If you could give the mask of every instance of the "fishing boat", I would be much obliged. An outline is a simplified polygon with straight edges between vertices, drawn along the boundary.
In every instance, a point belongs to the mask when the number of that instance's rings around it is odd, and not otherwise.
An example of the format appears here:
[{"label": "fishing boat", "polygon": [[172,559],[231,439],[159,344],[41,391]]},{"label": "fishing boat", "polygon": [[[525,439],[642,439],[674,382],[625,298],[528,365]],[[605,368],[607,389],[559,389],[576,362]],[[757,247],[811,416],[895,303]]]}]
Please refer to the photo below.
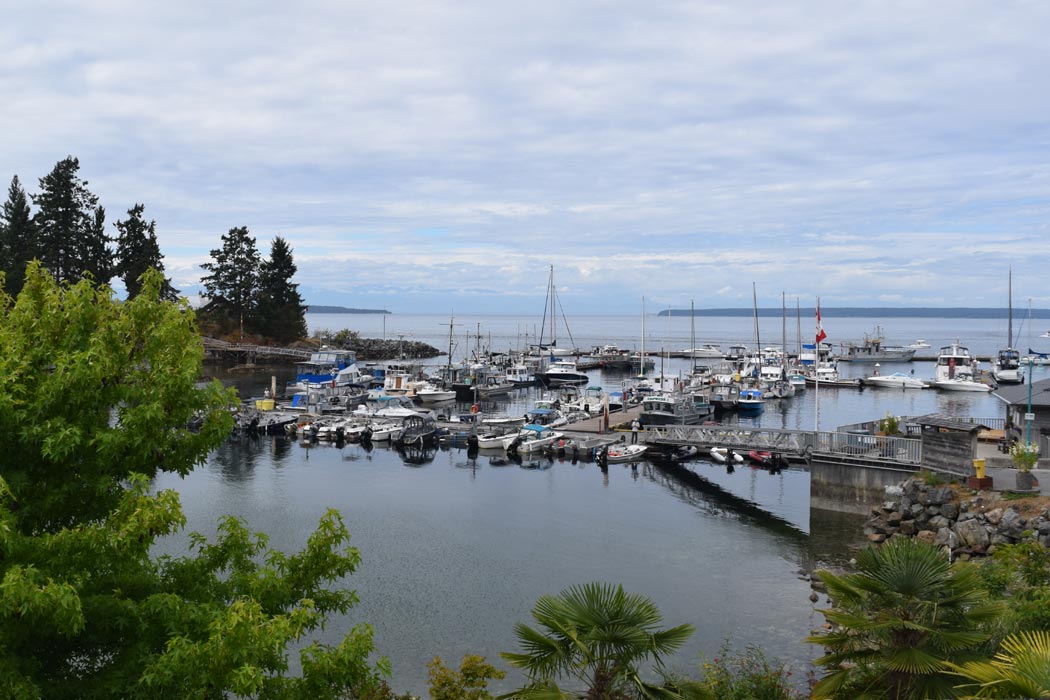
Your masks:
[{"label": "fishing boat", "polygon": [[639,418],[643,425],[682,425],[695,424],[699,422],[700,415],[691,396],[679,394],[652,394],[644,398],[642,402],[642,410]]},{"label": "fishing boat", "polygon": [[430,382],[424,382],[414,386],[411,393],[418,400],[424,403],[430,403],[454,400],[457,393],[453,390],[445,390]]},{"label": "fishing boat", "polygon": [[348,350],[333,350],[323,346],[320,350],[311,353],[309,360],[296,363],[297,368],[296,379],[288,385],[293,389],[305,390],[311,386],[322,385],[331,385],[333,381],[338,386],[361,382],[362,375],[356,364],[356,352]]},{"label": "fishing boat", "polygon": [[855,362],[904,362],[911,361],[915,355],[916,349],[910,347],[885,345],[881,327],[877,326],[872,334],[866,334],[860,344],[852,343],[846,347],[846,352],[840,359]]}]

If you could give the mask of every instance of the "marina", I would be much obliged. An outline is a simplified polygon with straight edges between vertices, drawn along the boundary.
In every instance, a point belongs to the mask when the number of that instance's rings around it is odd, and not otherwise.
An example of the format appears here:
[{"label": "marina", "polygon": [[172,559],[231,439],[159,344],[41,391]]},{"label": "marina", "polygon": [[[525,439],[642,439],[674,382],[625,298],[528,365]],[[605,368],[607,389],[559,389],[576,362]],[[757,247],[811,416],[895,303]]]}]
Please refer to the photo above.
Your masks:
[{"label": "marina", "polygon": [[[853,469],[872,461],[900,476],[915,471],[916,439],[880,437],[857,428],[883,417],[939,414],[990,419],[1003,415],[1002,402],[987,393],[864,387],[859,380],[872,375],[872,363],[842,363],[837,370],[849,386],[809,386],[789,398],[768,400],[760,413],[724,412],[690,425],[644,426],[638,440],[648,448],[639,458],[618,446],[631,443],[630,419],[641,414],[641,404],[553,428],[580,448],[507,453],[503,443],[473,451],[463,417],[496,422],[514,439],[525,414],[544,405],[552,389],[527,384],[503,395],[425,405],[443,418],[438,426],[464,437],[425,445],[245,435],[231,441],[185,479],[161,478],[156,486],[179,489],[193,530],[212,531],[217,513],[232,512],[270,535],[276,546],[298,547],[300,536],[327,506],[344,513],[364,561],[350,580],[362,603],[346,616],[346,624],[367,621],[376,627],[377,647],[392,659],[394,688],[419,692],[425,687],[426,665],[435,652],[447,659],[478,652],[491,659],[514,646],[512,627],[538,596],[583,580],[615,580],[650,593],[669,621],[694,623],[701,631],[670,662],[672,669],[689,670],[699,653],[713,654],[729,634],[735,646],[759,642],[803,671],[817,651],[800,641],[820,620],[798,571],[849,558],[860,537],[860,516],[826,509],[814,489],[814,475],[831,478],[802,458],[824,454],[833,469]],[[976,355],[996,349],[1002,335],[992,322],[974,328],[923,319],[921,333],[904,321],[899,342],[925,336],[937,348],[959,341]],[[585,317],[573,322],[577,344],[639,350],[641,338],[628,333],[641,324],[627,317]],[[295,367],[274,365],[251,372],[214,373],[248,398],[294,378]],[[623,394],[637,378],[637,369],[586,368],[587,384],[577,390],[578,397]],[[521,320],[508,317],[464,317],[464,326],[492,328],[492,345],[513,352]],[[690,376],[695,360],[660,354],[661,341],[648,337],[656,372],[671,380]],[[417,330],[406,334],[439,347],[449,322],[435,316],[410,318]],[[648,324],[672,339],[689,348],[688,319],[664,319]],[[897,371],[929,380],[937,374],[934,362],[915,361],[886,366],[883,375]],[[720,329],[722,348],[752,332],[750,320]],[[861,333],[871,324],[860,319],[849,329],[825,326],[831,333]],[[748,600],[769,600],[774,613],[757,615]],[[447,357],[412,364],[433,370],[448,364]],[[616,455],[603,466],[595,458],[603,446]],[[1050,375],[1044,366],[1028,368],[1036,381]],[[720,449],[740,456],[724,462],[714,456]],[[605,337],[608,327],[624,329],[625,337]],[[309,317],[312,329],[331,315]],[[774,454],[783,456],[788,464],[772,464]],[[724,551],[742,553],[728,563]],[[515,686],[514,673],[500,687]]]}]

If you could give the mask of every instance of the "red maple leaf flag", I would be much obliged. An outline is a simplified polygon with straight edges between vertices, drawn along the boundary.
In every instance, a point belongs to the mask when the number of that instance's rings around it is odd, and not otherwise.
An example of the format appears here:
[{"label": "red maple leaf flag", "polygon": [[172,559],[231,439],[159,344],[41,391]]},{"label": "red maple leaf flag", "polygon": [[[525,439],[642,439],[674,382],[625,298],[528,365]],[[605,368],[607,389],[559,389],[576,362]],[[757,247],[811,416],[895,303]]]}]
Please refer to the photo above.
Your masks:
[{"label": "red maple leaf flag", "polygon": [[816,345],[826,339],[827,335],[822,326],[819,302],[819,298],[818,297],[816,308]]}]

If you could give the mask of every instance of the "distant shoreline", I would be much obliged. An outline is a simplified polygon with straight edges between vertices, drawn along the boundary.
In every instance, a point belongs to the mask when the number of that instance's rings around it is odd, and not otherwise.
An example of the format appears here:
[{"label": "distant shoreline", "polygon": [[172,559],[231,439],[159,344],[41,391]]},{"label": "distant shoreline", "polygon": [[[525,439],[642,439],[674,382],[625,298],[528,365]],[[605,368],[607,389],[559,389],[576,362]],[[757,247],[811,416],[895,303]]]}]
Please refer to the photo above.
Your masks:
[{"label": "distant shoreline", "polygon": [[[821,306],[821,318],[934,318],[1007,319],[1008,308],[968,307],[825,307]],[[750,308],[721,308],[719,309],[696,309],[692,312],[698,317],[751,317],[755,312]],[[655,314],[660,317],[673,316],[690,316],[690,309],[666,309]],[[780,317],[783,312],[781,308],[760,308],[756,311],[759,317]],[[1050,318],[1050,309],[1031,309],[1032,319],[1043,319]],[[1027,317],[1028,309],[1014,309],[1013,316],[1016,322]],[[804,316],[812,318],[815,314],[815,307],[803,307],[798,311]],[[787,316],[794,316],[796,312],[794,308],[787,308]]]},{"label": "distant shoreline", "polygon": [[363,309],[324,305],[308,305],[306,309],[306,313],[317,313],[322,314],[326,313],[337,314],[381,314],[388,315],[392,313],[389,310],[381,309]]}]

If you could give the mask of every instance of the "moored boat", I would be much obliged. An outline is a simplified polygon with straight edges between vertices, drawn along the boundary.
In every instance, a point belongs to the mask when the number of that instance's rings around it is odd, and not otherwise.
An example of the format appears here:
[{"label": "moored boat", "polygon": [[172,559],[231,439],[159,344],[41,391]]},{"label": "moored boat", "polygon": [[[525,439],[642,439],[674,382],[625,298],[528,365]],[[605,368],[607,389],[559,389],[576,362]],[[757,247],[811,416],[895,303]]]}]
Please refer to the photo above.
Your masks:
[{"label": "moored boat", "polygon": [[920,389],[929,388],[928,384],[912,376],[901,373],[894,373],[889,375],[875,375],[864,379],[863,384],[867,386],[908,389]]}]

